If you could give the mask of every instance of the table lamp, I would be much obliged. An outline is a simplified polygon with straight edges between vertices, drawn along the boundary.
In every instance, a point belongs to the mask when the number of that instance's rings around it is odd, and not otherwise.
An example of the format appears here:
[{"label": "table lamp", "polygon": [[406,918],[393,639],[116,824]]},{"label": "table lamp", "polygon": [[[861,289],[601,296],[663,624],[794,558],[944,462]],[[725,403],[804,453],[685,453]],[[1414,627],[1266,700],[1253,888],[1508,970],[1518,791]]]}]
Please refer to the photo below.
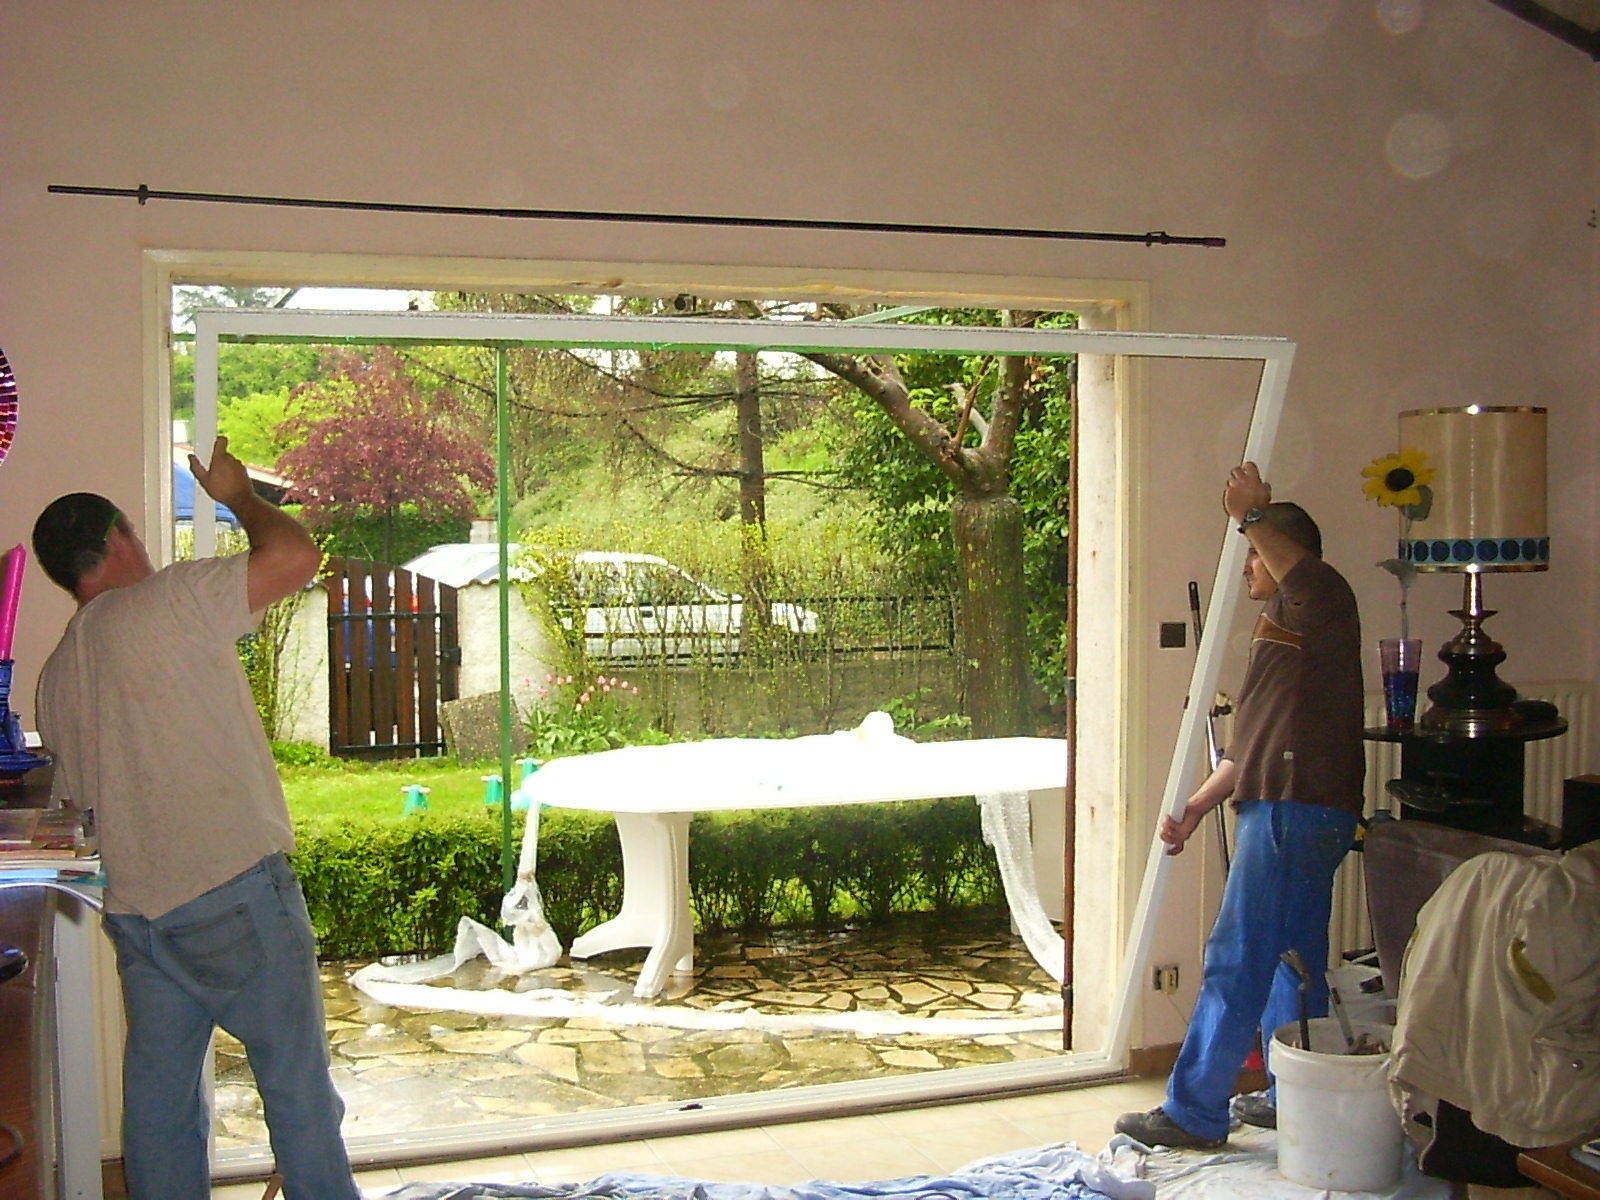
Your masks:
[{"label": "table lamp", "polygon": [[1509,732],[1530,716],[1513,688],[1499,680],[1495,670],[1506,658],[1505,650],[1484,631],[1483,623],[1496,612],[1483,607],[1482,579],[1485,574],[1548,570],[1550,546],[1546,521],[1546,409],[1536,407],[1469,406],[1405,411],[1399,415],[1400,445],[1420,452],[1433,470],[1431,511],[1407,529],[1398,556],[1421,572],[1454,572],[1464,574],[1463,608],[1451,612],[1462,620],[1462,627],[1437,653],[1450,670],[1444,679],[1426,689],[1431,704],[1418,720],[1419,732],[1440,731],[1471,737]]}]

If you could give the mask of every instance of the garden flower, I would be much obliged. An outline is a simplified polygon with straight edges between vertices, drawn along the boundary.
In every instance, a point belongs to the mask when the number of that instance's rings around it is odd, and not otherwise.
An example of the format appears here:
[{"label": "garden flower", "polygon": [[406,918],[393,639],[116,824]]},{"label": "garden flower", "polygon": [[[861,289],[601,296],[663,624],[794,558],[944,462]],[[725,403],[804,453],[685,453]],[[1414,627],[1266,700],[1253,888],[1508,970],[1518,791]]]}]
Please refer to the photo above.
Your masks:
[{"label": "garden flower", "polygon": [[557,702],[549,707],[539,703],[529,714],[530,750],[544,758],[570,753],[590,753],[632,744],[646,726],[647,717],[630,706],[622,705],[620,696],[630,692],[637,697],[641,690],[622,678],[599,674],[585,677],[585,683],[577,683],[575,674],[552,675],[550,687],[535,689],[539,696],[552,698]]}]

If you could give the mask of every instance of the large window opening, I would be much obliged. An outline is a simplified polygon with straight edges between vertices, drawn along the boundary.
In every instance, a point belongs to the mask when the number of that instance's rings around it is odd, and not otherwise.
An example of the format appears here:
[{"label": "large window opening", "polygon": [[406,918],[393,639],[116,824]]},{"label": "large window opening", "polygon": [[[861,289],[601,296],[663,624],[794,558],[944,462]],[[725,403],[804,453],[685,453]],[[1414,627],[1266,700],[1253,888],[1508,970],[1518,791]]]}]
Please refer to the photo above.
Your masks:
[{"label": "large window opening", "polygon": [[[195,358],[200,395],[189,437],[204,444],[215,427],[204,378],[213,376],[229,344],[447,346],[460,352],[503,357],[522,344],[557,350],[589,369],[599,363],[615,379],[664,346],[701,359],[749,355],[794,383],[793,364],[821,354],[923,353],[931,363],[966,355],[1030,354],[1042,361],[1078,362],[1077,409],[1083,419],[1077,451],[1120,480],[1137,470],[1137,409],[1127,355],[1259,358],[1262,346],[1084,338],[1080,331],[914,329],[898,322],[840,323],[819,339],[808,321],[781,337],[738,321],[648,317],[617,318],[614,322],[545,317],[536,333],[510,314],[418,313],[401,317],[323,317],[280,313],[209,315]],[[762,1106],[764,1119],[773,1119],[773,1106],[800,1115],[837,1111],[840,1104],[878,1105],[944,1098],[1007,1087],[1034,1087],[1104,1074],[1118,1067],[1132,999],[1114,983],[1130,959],[1111,932],[1122,927],[1139,879],[1115,866],[1122,819],[1098,805],[1079,822],[1076,857],[1098,861],[1102,870],[1086,927],[1105,932],[1077,941],[1078,1022],[1073,1051],[1063,1054],[1041,1038],[1037,1060],[829,1085],[762,1099],[759,1094],[733,1094],[695,1103],[700,1118],[725,1121]],[[1095,661],[1098,705],[1077,721],[1080,743],[1099,731],[1101,746],[1123,746],[1117,731],[1139,687],[1120,687],[1132,660],[1123,626],[1131,614],[1120,610],[1080,633]],[[586,1140],[626,1129],[685,1128],[684,1106],[648,1102],[598,1120],[590,1115],[580,1135],[559,1116],[516,1122],[530,1141],[542,1136]],[[1126,753],[1114,752],[1079,761],[1079,786],[1126,780],[1139,769]],[[1117,545],[1137,513],[1121,502],[1089,505],[1077,516]],[[476,1133],[458,1128],[432,1131],[433,1140],[506,1144],[504,1120],[481,1123]],[[1129,320],[1126,304],[1083,304],[1085,326]],[[194,511],[194,537],[202,552],[215,536],[215,518],[202,507]],[[1117,556],[1100,554],[1096,569],[1117,574],[1126,568]],[[416,1133],[397,1154],[417,1154]],[[1147,894],[1136,907],[1148,912]]]}]

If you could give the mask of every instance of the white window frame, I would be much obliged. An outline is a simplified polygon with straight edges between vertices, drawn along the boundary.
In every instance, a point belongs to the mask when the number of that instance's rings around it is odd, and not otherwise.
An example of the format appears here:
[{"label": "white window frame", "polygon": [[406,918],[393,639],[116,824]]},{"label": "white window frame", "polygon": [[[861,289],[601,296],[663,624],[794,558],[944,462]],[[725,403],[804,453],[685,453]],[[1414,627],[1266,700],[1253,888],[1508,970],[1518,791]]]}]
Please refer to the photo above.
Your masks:
[{"label": "white window frame", "polygon": [[[1092,498],[1079,504],[1101,533],[1095,567],[1080,572],[1078,585],[1109,586],[1123,603],[1099,606],[1094,630],[1083,612],[1080,633],[1111,669],[1087,681],[1080,661],[1080,707],[1089,688],[1102,693],[1092,711],[1096,737],[1079,728],[1086,743],[1119,748],[1095,773],[1080,764],[1080,789],[1092,773],[1106,795],[1141,795],[1144,649],[1130,631],[1144,627],[1138,604],[1143,526],[1144,358],[1255,360],[1263,366],[1243,455],[1268,468],[1295,346],[1285,339],[1136,332],[1149,300],[1139,283],[899,275],[888,272],[833,272],[819,284],[819,273],[791,268],[712,268],[663,265],[505,264],[487,272],[483,261],[375,261],[351,256],[216,255],[154,250],[146,252],[146,329],[160,352],[146,359],[146,413],[152,453],[147,455],[147,528],[170,529],[169,499],[160,483],[170,471],[170,388],[167,352],[171,286],[178,283],[293,281],[379,287],[651,292],[690,290],[703,296],[824,294],[863,302],[1051,308],[1078,312],[1083,329],[1073,331],[969,329],[943,348],[972,352],[1079,353],[1084,395],[1099,394],[1098,416],[1081,430],[1119,485],[1097,513]],[[759,1094],[715,1099],[694,1112],[582,1114],[582,1134],[555,1118],[543,1132],[524,1127],[518,1143],[530,1147],[684,1132],[711,1126],[837,1114],[843,1108],[931,1102],[989,1092],[1063,1084],[1122,1071],[1154,926],[1171,861],[1153,838],[1136,897],[1124,862],[1110,893],[1109,925],[1120,928],[1130,907],[1134,914],[1109,1009],[1085,995],[1080,972],[1078,1008],[1102,1034],[1102,1048],[1045,1061],[807,1089],[825,1095]],[[779,343],[772,323],[701,322],[700,340],[681,318],[641,327],[642,318],[544,317],[504,314],[333,314],[286,310],[260,314],[227,309],[197,317],[196,445],[208,445],[215,422],[215,339],[239,334],[324,336],[335,317],[344,336],[383,340],[507,340],[513,322],[540,321],[542,344],[578,344],[600,340],[594,322],[612,320],[618,345],[678,344],[779,349],[925,349],[929,327],[813,325]],[[1199,705],[1184,710],[1160,811],[1176,812],[1194,781],[1201,735]],[[1207,627],[1227,628],[1236,608],[1244,546],[1225,536],[1209,605]],[[1189,694],[1213,694],[1220,671],[1220,639],[1210,639],[1194,661]],[[1114,839],[1149,819],[1115,804]],[[212,369],[204,370],[199,357],[203,325]],[[411,1136],[403,1153],[414,1157],[419,1147]],[[451,1146],[429,1144],[429,1153],[449,1152]],[[262,318],[264,328],[237,324]]]}]

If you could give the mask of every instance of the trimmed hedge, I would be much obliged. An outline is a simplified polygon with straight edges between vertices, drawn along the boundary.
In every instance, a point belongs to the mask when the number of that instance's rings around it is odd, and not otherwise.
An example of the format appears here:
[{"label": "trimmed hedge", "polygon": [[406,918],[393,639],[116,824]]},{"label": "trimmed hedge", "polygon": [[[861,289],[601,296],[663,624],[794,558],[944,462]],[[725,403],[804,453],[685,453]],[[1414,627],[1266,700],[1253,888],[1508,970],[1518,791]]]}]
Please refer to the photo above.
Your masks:
[{"label": "trimmed hedge", "polygon": [[[691,825],[690,890],[698,930],[825,924],[840,918],[880,919],[896,913],[993,906],[1002,896],[997,863],[981,836],[978,806],[969,798],[850,806],[696,814]],[[297,822],[294,863],[305,890],[322,957],[329,960],[364,959],[393,954],[440,955],[453,946],[457,922],[464,914],[495,927],[501,902],[500,821],[492,814],[479,818],[414,817],[398,823]],[[613,820],[607,814],[555,809],[541,813],[537,879],[548,921],[563,942],[619,911],[622,893],[622,858]]]}]

